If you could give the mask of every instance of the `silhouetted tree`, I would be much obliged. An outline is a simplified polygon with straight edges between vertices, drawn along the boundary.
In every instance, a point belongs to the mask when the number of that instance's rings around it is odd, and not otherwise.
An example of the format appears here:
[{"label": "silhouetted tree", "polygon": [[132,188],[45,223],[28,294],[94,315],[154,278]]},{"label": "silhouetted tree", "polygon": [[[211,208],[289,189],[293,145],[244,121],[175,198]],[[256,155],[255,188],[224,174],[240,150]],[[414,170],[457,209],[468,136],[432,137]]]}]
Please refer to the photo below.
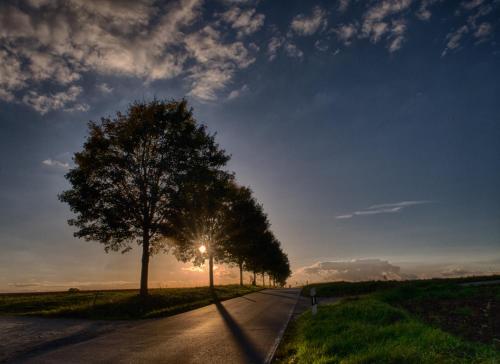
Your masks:
[{"label": "silhouetted tree", "polygon": [[[208,257],[209,267],[209,282],[210,288],[214,286],[213,262],[224,263],[227,255],[224,242],[229,238],[228,221],[231,211],[234,189],[233,175],[223,171],[214,171],[210,173],[203,172],[199,175],[196,171],[186,178],[186,182],[176,195],[171,212],[171,229],[169,234],[172,238],[174,255],[183,262],[192,261],[196,265],[202,265]],[[201,246],[205,248],[204,252],[200,250]]]},{"label": "silhouetted tree", "polygon": [[247,269],[246,262],[254,253],[253,251],[258,243],[255,240],[260,238],[269,227],[269,223],[261,205],[257,203],[256,199],[252,195],[252,191],[246,187],[234,186],[233,190],[232,203],[227,225],[228,237],[224,242],[224,247],[226,255],[226,262],[238,265],[240,273],[240,285],[243,285],[243,270]]},{"label": "silhouetted tree", "polygon": [[72,188],[60,194],[60,200],[68,204],[77,217],[67,222],[78,228],[74,236],[103,243],[107,252],[111,250],[126,252],[131,249],[133,241],[142,246],[140,294],[146,296],[148,287],[148,269],[150,256],[167,248],[166,238],[171,232],[171,211],[173,198],[186,183],[186,178],[195,172],[198,176],[215,171],[226,164],[229,158],[219,147],[203,125],[197,124],[185,100],[167,102],[155,100],[151,102],[138,102],[131,104],[125,114],[118,112],[115,118],[102,118],[100,123],[89,122],[89,134],[82,151],[74,155],[75,167],[66,174]]}]

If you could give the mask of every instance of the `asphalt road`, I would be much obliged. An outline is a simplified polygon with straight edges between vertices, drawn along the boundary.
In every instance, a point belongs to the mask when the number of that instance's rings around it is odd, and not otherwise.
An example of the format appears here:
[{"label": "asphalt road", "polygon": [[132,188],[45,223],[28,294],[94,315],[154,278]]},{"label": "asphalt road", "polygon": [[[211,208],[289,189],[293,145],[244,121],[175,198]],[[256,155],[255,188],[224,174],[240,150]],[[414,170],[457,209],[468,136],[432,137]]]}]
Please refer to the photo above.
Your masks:
[{"label": "asphalt road", "polygon": [[242,363],[263,363],[269,360],[291,315],[298,298],[299,289],[269,289],[166,318],[138,322],[95,337],[82,338],[83,341],[73,340],[60,340],[52,345],[49,344],[18,357],[14,362],[25,363]]}]

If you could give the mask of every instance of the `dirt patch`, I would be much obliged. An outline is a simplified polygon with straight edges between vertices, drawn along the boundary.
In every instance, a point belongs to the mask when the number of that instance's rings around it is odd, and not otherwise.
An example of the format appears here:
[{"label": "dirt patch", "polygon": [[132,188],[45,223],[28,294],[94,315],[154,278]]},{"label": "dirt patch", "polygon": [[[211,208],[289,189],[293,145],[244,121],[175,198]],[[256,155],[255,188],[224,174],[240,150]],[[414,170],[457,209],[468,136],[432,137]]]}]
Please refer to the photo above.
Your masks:
[{"label": "dirt patch", "polygon": [[488,344],[492,344],[500,350],[500,298],[496,292],[489,293],[485,292],[479,296],[467,298],[439,299],[441,300],[431,299],[427,300],[409,301],[402,304],[403,307],[429,323],[468,340],[482,342]]}]

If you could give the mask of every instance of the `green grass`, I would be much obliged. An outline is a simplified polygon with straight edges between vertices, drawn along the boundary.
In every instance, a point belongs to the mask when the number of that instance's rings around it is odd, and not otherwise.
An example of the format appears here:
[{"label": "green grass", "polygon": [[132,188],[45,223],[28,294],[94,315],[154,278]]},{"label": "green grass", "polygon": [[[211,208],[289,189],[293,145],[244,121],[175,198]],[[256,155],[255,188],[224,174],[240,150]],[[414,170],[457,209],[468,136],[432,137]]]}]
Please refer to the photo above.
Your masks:
[{"label": "green grass", "polygon": [[[339,282],[313,285],[319,297],[345,297],[340,301],[332,305],[320,306],[316,317],[307,311],[290,325],[278,350],[276,358],[276,363],[485,363],[500,363],[500,346],[495,347],[498,336],[495,330],[498,320],[494,306],[500,294],[500,286],[463,286],[459,284],[477,280],[500,279],[500,276],[457,279],[440,279],[398,282],[394,281],[364,282],[355,283]],[[492,304],[489,316],[485,316],[484,306]],[[302,295],[308,296],[311,286],[304,288]],[[493,331],[484,329],[486,323]]]},{"label": "green grass", "polygon": [[[144,299],[139,296],[137,290],[93,291],[22,294],[0,294],[0,315],[59,317],[66,317],[100,319],[137,319],[167,316],[208,305],[214,302],[214,295],[208,287],[197,287],[195,288],[179,288],[151,289],[148,297]],[[261,287],[231,285],[215,287],[215,293],[218,300],[229,299],[262,289]]]},{"label": "green grass", "polygon": [[364,363],[458,363],[500,363],[500,353],[491,347],[481,344],[466,342],[439,329],[430,326],[414,318],[404,310],[396,307],[372,297],[364,297],[356,299],[345,299],[337,304],[319,307],[318,314],[314,316],[308,311],[295,321],[285,335],[285,339],[277,352],[276,363],[341,363],[345,364]]}]

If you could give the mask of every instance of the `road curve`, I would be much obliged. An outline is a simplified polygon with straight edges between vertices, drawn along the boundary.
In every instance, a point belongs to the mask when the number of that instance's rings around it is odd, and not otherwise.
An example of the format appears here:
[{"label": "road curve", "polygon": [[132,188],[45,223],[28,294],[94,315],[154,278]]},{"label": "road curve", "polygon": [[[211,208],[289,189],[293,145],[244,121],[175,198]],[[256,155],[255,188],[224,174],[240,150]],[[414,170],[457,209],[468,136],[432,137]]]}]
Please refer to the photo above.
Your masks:
[{"label": "road curve", "polygon": [[161,319],[143,321],[82,342],[48,348],[42,352],[36,351],[14,361],[20,363],[263,363],[269,360],[284,330],[298,298],[299,289],[268,289],[177,315]]}]

